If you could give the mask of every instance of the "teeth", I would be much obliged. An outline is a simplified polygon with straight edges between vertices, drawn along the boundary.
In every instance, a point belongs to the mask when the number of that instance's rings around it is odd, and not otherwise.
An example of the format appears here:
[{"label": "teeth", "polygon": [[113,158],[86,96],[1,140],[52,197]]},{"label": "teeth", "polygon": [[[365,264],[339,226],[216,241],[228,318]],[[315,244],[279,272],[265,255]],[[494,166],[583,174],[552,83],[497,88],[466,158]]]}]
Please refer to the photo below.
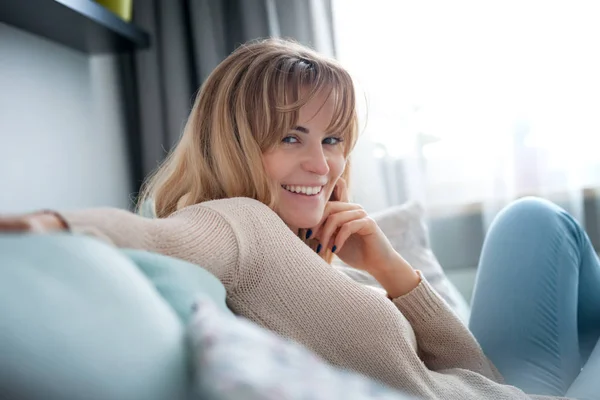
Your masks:
[{"label": "teeth", "polygon": [[305,194],[308,195],[314,195],[319,194],[322,188],[321,186],[313,187],[297,186],[283,185],[284,189],[285,189],[292,192]]}]

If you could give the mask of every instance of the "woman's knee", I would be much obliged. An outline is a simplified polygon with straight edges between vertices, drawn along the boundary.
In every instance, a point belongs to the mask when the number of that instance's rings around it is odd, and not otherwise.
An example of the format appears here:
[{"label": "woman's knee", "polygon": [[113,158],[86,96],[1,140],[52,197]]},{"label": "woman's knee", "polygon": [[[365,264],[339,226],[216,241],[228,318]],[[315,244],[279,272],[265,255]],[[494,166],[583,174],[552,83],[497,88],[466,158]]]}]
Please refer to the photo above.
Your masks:
[{"label": "woman's knee", "polygon": [[504,208],[495,218],[486,235],[486,242],[500,243],[504,245],[517,242],[527,246],[534,246],[541,241],[555,240],[556,238],[570,236],[578,238],[582,230],[574,219],[562,208],[547,200],[534,197],[526,197],[515,201]]},{"label": "woman's knee", "polygon": [[505,220],[509,221],[513,224],[535,226],[541,229],[550,227],[562,223],[563,216],[567,215],[566,211],[557,205],[545,199],[529,196],[517,200],[506,206],[498,215],[496,219],[498,221]]}]

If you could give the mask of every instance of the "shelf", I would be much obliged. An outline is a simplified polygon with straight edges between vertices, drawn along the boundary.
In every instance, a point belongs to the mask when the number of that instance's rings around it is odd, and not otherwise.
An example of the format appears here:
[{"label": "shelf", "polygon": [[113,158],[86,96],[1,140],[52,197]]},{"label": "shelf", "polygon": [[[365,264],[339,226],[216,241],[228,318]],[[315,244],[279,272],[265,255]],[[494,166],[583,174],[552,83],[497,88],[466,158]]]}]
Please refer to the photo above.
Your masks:
[{"label": "shelf", "polygon": [[90,54],[123,52],[146,48],[151,44],[149,35],[134,25],[123,20],[99,4],[91,0],[0,0],[0,23],[4,23],[43,37],[77,50]]}]

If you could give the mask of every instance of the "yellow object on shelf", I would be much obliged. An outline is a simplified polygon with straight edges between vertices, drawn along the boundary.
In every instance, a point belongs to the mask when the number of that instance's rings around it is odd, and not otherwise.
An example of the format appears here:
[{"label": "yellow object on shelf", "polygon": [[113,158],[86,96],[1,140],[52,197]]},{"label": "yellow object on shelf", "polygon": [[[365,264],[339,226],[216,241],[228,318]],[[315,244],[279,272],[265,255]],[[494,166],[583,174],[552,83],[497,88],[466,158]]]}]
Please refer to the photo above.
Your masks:
[{"label": "yellow object on shelf", "polygon": [[131,21],[132,15],[132,6],[133,0],[96,0],[96,2],[100,4],[118,16],[122,19],[126,21]]}]

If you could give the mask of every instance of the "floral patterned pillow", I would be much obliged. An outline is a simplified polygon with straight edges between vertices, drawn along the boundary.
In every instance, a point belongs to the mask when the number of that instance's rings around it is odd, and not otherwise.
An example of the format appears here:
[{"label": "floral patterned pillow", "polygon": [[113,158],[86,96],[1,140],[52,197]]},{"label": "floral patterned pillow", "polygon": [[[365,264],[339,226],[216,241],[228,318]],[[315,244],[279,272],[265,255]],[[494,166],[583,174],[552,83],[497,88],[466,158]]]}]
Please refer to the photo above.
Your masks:
[{"label": "floral patterned pillow", "polygon": [[246,319],[221,313],[209,298],[202,297],[196,302],[188,330],[188,334],[191,342],[194,367],[194,385],[195,393],[199,398],[215,400],[272,400],[329,400],[334,399],[377,400],[405,400],[407,397],[377,382],[359,374],[333,367],[301,345],[277,335]]}]

